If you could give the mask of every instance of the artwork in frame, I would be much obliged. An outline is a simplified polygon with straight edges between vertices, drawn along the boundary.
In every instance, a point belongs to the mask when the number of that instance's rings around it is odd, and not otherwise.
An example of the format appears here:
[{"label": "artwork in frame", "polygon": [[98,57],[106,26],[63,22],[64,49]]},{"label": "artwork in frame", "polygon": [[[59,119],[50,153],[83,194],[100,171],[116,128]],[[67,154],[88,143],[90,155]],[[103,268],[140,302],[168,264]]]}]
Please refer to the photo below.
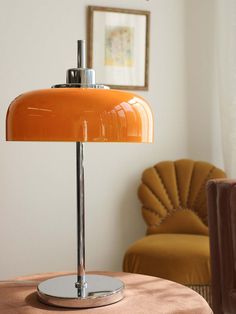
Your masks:
[{"label": "artwork in frame", "polygon": [[88,66],[96,70],[96,81],[116,89],[143,90],[148,90],[149,46],[149,38],[150,12],[137,10],[104,7],[92,6],[88,6],[88,49]]}]

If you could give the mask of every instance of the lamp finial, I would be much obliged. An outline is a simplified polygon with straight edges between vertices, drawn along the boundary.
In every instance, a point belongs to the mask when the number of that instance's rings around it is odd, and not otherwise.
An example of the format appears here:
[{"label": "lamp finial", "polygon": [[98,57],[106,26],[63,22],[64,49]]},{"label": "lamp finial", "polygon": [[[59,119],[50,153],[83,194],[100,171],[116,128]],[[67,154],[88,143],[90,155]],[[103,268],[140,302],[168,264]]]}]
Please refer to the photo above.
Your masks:
[{"label": "lamp finial", "polygon": [[68,69],[67,72],[66,79],[66,83],[69,84],[79,84],[81,88],[82,87],[86,87],[88,86],[95,85],[95,71],[92,69],[86,67],[86,63],[85,44],[85,40],[78,40],[77,43],[77,68]]},{"label": "lamp finial", "polygon": [[85,45],[85,40],[78,40],[77,43],[77,68],[86,68],[86,56],[85,58],[86,54]]}]

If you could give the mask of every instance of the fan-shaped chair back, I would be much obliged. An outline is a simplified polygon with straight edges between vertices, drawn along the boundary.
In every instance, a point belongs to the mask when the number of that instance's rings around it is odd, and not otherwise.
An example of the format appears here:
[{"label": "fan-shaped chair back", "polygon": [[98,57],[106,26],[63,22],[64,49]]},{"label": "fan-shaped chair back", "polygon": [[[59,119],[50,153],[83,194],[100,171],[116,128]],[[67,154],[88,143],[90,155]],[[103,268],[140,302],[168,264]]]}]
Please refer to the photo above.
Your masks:
[{"label": "fan-shaped chair back", "polygon": [[208,235],[207,219],[208,221],[205,188],[206,182],[211,179],[220,178],[225,178],[225,172],[209,163],[200,161],[195,161],[187,159],[182,159],[175,161],[165,161],[157,163],[154,167],[149,168],[144,171],[142,177],[142,182],[138,192],[139,197],[143,205],[142,212],[144,218],[148,226],[147,234],[164,233],[182,233]]}]

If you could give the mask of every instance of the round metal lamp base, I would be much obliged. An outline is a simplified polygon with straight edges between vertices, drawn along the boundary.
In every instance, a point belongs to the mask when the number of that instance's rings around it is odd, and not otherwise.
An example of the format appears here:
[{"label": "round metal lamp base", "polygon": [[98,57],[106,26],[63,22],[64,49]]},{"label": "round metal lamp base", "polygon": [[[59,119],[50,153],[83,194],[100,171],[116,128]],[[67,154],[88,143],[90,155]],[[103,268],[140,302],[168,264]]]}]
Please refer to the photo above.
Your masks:
[{"label": "round metal lamp base", "polygon": [[77,281],[77,275],[68,275],[66,276],[62,276],[49,279],[43,282],[38,285],[38,294],[40,301],[47,304],[61,307],[78,308],[85,308],[98,307],[114,303],[120,301],[123,297],[124,283],[118,279],[112,277],[100,275],[86,275],[86,279],[87,285],[83,288],[76,288],[75,285]]}]

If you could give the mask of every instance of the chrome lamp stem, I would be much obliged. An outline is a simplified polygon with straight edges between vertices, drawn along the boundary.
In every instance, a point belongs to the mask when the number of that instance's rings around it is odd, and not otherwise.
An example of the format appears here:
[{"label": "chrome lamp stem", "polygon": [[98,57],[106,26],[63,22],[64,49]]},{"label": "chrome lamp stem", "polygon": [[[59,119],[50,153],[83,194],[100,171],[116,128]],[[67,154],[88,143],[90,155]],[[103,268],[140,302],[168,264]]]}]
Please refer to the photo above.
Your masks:
[{"label": "chrome lamp stem", "polygon": [[86,288],[85,267],[85,217],[84,194],[84,178],[83,155],[83,142],[76,142],[76,162],[77,196],[77,281],[75,284],[76,288],[78,288],[78,296],[80,296],[83,288]]}]

